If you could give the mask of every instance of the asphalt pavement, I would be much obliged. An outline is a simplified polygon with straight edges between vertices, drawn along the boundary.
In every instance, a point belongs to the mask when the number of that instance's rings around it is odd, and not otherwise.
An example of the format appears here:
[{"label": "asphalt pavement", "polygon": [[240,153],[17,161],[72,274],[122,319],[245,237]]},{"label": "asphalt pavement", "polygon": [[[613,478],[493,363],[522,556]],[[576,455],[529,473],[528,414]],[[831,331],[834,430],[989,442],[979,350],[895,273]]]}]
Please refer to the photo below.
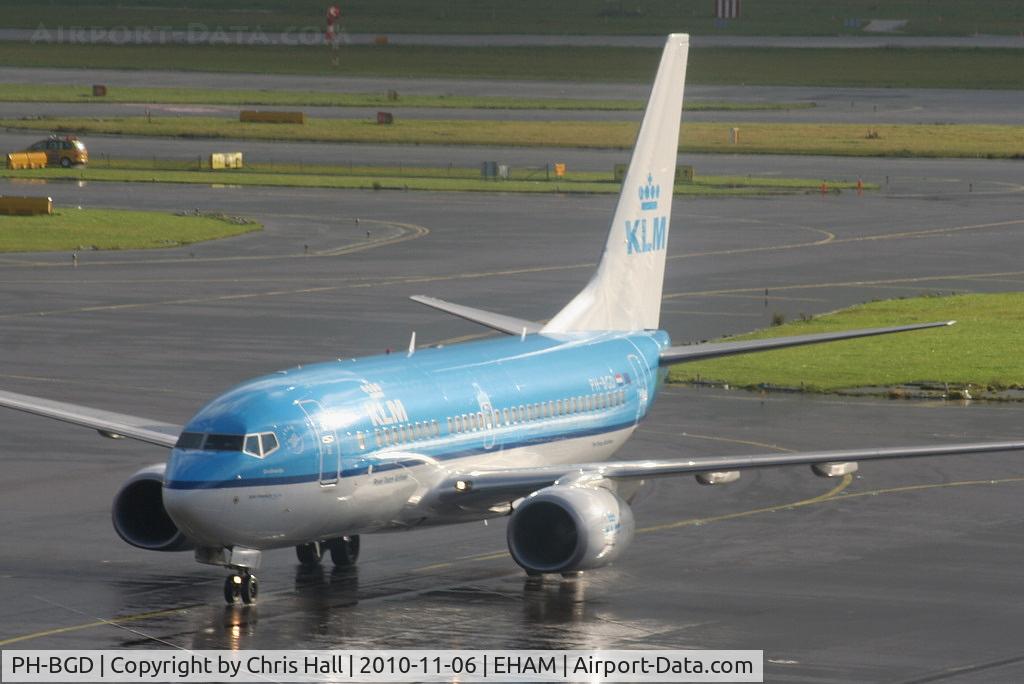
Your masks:
[{"label": "asphalt pavement", "polygon": [[[258,28],[211,26],[196,22],[186,29],[134,26],[91,27],[53,22],[30,29],[0,28],[0,41],[46,43],[167,45],[262,45],[311,46],[324,45],[323,26],[305,26],[286,31],[265,31]],[[741,48],[745,47],[862,49],[888,47],[992,48],[1011,49],[1024,47],[1024,39],[1017,35],[907,36],[895,30],[840,36],[785,36],[691,35],[693,47]],[[665,35],[604,35],[508,34],[371,34],[340,31],[336,39],[339,44],[374,45],[385,35],[388,44],[403,45],[473,47],[608,47],[657,49],[664,45]],[[666,28],[666,32],[686,30],[684,24]]]},{"label": "asphalt pavement", "polygon": [[[118,485],[136,469],[164,458],[161,449],[101,439],[91,432],[19,414],[0,414],[4,531],[0,556],[0,646],[30,648],[130,647],[161,642],[184,648],[390,647],[623,648],[631,647],[764,648],[770,681],[1007,681],[1024,676],[1024,660],[1016,630],[1024,615],[1017,593],[1023,463],[1018,456],[979,456],[869,465],[850,481],[823,481],[800,467],[747,474],[735,487],[700,487],[688,479],[658,482],[636,508],[641,533],[623,562],[572,581],[527,583],[504,551],[502,522],[367,538],[357,572],[301,572],[288,550],[270,553],[261,575],[265,592],[257,608],[224,608],[218,593],[222,574],[181,554],[150,554],[123,545],[109,528],[109,502]],[[52,194],[59,205],[211,210],[249,215],[266,223],[264,232],[170,251],[82,252],[76,269],[67,254],[6,255],[0,261],[4,388],[181,423],[209,397],[242,379],[280,367],[404,347],[412,330],[425,345],[489,333],[404,299],[419,292],[531,319],[546,319],[585,282],[605,238],[612,197],[408,193],[60,183],[39,187],[4,182],[0,190]],[[776,311],[793,318],[883,296],[1018,289],[1024,281],[1019,165],[990,162],[990,186],[968,193],[961,183],[984,162],[945,161],[933,182],[879,194],[676,200],[662,322],[678,342],[765,326]],[[669,388],[622,457],[641,458],[994,439],[1019,437],[1020,408],[1014,404],[921,403]]]}]

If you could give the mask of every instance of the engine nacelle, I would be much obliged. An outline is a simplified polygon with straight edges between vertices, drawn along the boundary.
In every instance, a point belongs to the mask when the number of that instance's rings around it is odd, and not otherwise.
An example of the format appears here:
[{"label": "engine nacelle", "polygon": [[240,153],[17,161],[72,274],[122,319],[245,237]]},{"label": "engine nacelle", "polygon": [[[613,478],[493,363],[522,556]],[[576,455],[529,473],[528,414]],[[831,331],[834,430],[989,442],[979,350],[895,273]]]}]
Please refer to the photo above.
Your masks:
[{"label": "engine nacelle", "polygon": [[112,509],[112,521],[116,532],[126,543],[139,548],[155,551],[180,551],[192,549],[194,545],[179,529],[167,513],[163,503],[162,490],[166,465],[159,464],[138,471],[124,484],[115,496]]},{"label": "engine nacelle", "polygon": [[523,500],[511,516],[507,530],[508,545],[513,559],[529,573],[557,573],[591,569],[606,565],[619,557],[632,541],[635,526],[632,512],[628,504],[616,494],[602,487],[556,486],[542,489]]}]

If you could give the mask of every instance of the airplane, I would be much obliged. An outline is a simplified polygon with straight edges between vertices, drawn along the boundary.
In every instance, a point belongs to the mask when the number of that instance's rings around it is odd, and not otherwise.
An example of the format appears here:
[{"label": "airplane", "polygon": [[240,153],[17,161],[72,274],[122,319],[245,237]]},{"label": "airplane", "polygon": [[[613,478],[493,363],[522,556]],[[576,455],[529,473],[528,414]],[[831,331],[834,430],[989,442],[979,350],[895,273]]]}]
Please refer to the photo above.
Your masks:
[{"label": "airplane", "polygon": [[574,574],[608,565],[626,552],[635,530],[631,503],[645,481],[666,476],[694,475],[702,484],[718,485],[736,480],[744,469],[803,464],[824,478],[855,473],[859,461],[1021,450],[1024,442],[1013,441],[656,460],[610,460],[648,414],[670,364],[847,339],[944,327],[953,321],[766,339],[674,345],[659,323],[689,39],[685,33],[668,36],[599,265],[586,286],[544,325],[420,295],[413,300],[507,334],[503,337],[417,350],[414,333],[407,352],[333,361],[284,370],[245,382],[208,402],[184,426],[2,391],[2,406],[90,428],[109,438],[127,438],[170,450],[168,461],[139,470],[115,494],[111,516],[116,533],[128,544],[151,551],[193,551],[198,562],[227,568],[223,597],[229,603],[254,603],[260,590],[256,575],[263,550],[295,546],[299,563],[315,567],[327,552],[337,567],[357,562],[361,535],[509,516],[506,539],[511,556],[529,575]]}]

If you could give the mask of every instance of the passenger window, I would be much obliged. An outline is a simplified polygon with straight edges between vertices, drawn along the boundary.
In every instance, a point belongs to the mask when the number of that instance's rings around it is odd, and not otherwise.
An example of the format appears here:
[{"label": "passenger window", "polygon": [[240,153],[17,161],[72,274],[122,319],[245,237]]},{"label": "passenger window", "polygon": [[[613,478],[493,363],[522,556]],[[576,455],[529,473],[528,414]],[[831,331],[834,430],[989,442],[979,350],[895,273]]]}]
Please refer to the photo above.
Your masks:
[{"label": "passenger window", "polygon": [[555,403],[556,409],[556,415],[562,415],[563,413],[563,402],[561,399],[557,399]]},{"label": "passenger window", "polygon": [[358,446],[360,450],[364,450],[366,447],[363,431],[357,431],[356,435],[357,439]]},{"label": "passenger window", "polygon": [[481,412],[477,412],[477,421],[479,429],[484,429],[486,425],[489,429],[490,426],[485,424],[484,414]]},{"label": "passenger window", "polygon": [[504,408],[502,411],[504,424],[506,425],[506,426],[510,424],[510,413],[508,408]]},{"label": "passenger window", "polygon": [[454,427],[453,422],[451,417],[447,417],[447,430],[449,434],[453,433],[453,429]]},{"label": "passenger window", "polygon": [[518,411],[516,407],[510,407],[509,411],[510,411],[512,423],[517,423],[519,419],[518,415]]}]

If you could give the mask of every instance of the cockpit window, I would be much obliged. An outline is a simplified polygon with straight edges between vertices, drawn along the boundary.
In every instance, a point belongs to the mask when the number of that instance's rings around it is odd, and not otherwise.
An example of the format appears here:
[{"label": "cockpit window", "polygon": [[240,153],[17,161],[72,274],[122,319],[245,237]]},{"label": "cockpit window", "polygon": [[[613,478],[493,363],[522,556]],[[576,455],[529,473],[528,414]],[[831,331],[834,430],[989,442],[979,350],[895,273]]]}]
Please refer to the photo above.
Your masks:
[{"label": "cockpit window", "polygon": [[264,458],[278,449],[280,445],[274,432],[254,433],[243,435],[217,434],[209,434],[190,432],[185,432],[180,435],[175,448],[184,449],[201,449],[207,451],[240,451],[257,458]]},{"label": "cockpit window", "polygon": [[248,455],[260,458],[264,458],[278,449],[279,445],[276,435],[272,432],[266,432],[264,433],[254,433],[245,435],[243,452]]},{"label": "cockpit window", "polygon": [[204,435],[203,433],[187,432],[182,432],[175,446],[180,449],[200,449],[202,446]]},{"label": "cockpit window", "polygon": [[266,433],[261,433],[262,445],[262,450],[263,456],[267,456],[278,448],[279,444],[275,434],[271,431]]},{"label": "cockpit window", "polygon": [[250,456],[262,457],[259,440],[259,435],[253,434],[245,436],[245,438],[243,451]]},{"label": "cockpit window", "polygon": [[208,434],[203,449],[211,451],[243,451],[243,446],[244,436],[240,435],[212,434]]}]

